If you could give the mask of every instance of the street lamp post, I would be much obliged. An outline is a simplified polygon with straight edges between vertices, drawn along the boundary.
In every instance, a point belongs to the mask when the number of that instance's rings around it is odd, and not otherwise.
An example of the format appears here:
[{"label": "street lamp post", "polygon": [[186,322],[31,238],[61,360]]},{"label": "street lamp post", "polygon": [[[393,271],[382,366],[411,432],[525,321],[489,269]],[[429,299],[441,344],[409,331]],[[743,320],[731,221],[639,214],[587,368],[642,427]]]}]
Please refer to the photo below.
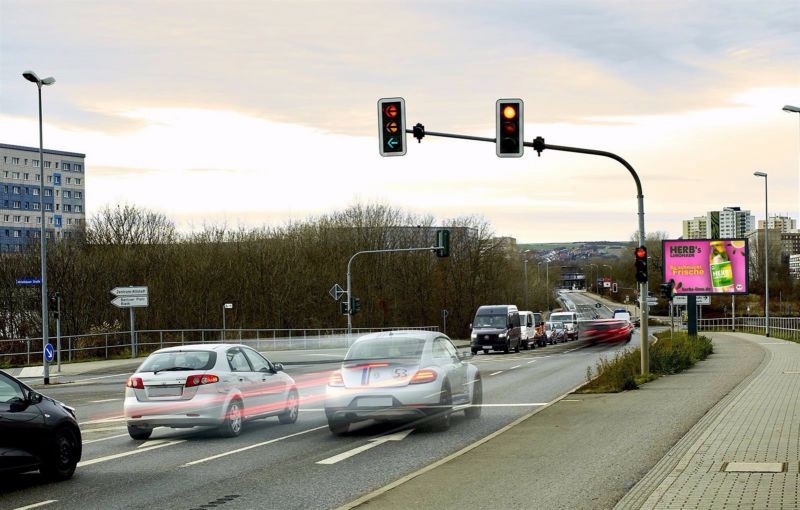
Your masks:
[{"label": "street lamp post", "polygon": [[[789,113],[793,113],[800,114],[800,107],[796,106],[789,105],[785,105],[782,110]],[[800,150],[798,153],[798,172],[800,175]],[[798,195],[800,198],[800,180],[798,186]],[[798,115],[798,120],[800,123],[800,115]],[[798,145],[799,150],[800,149],[800,145]],[[800,136],[800,131],[798,133]],[[797,202],[800,203],[800,200]]]},{"label": "street lamp post", "polygon": [[597,283],[597,264],[590,263],[589,265],[590,267],[594,267],[595,275],[594,279],[592,283],[592,288],[596,289],[595,290],[596,293],[597,291],[596,287]]},{"label": "street lamp post", "polygon": [[41,79],[32,71],[24,71],[23,77],[37,85],[38,93],[39,133],[40,158],[39,162],[40,176],[40,184],[39,188],[41,221],[40,230],[41,287],[42,334],[43,377],[45,386],[50,383],[49,366],[45,353],[45,347],[49,343],[48,318],[47,277],[46,232],[44,194],[45,170],[45,163],[43,155],[42,103],[41,98],[42,85],[51,86],[56,80],[52,77]]},{"label": "street lamp post", "polygon": [[527,269],[528,261],[526,258],[524,261],[524,280],[525,290],[524,294],[525,296],[525,309],[527,310],[529,309],[528,302],[528,286]]},{"label": "street lamp post", "polygon": [[764,241],[765,263],[765,268],[764,272],[765,278],[765,336],[769,338],[769,301],[768,260],[768,235],[769,231],[768,220],[768,198],[767,173],[758,171],[752,175],[759,177],[763,177],[765,184],[765,218]]}]

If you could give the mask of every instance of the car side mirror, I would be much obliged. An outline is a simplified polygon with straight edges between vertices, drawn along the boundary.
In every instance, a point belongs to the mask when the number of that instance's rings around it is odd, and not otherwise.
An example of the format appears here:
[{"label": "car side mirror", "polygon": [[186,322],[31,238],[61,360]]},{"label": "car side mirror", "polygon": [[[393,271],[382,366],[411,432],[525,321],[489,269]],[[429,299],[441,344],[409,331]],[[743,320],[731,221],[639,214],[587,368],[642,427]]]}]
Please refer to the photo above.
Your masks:
[{"label": "car side mirror", "polygon": [[471,322],[468,327],[469,329],[473,329],[473,326]]},{"label": "car side mirror", "polygon": [[280,363],[276,363],[272,366],[274,366],[274,370],[275,372],[279,372],[284,371],[284,366]]},{"label": "car side mirror", "polygon": [[28,404],[37,404],[42,402],[43,396],[37,392],[33,391],[30,391],[26,396],[25,402]]}]

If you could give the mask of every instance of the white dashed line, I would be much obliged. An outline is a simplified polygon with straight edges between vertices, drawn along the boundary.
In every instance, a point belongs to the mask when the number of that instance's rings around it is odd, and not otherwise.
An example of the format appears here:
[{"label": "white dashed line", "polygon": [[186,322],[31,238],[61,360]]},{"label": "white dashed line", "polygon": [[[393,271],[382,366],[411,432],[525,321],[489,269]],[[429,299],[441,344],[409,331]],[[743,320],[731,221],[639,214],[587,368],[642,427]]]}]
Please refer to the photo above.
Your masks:
[{"label": "white dashed line", "polygon": [[497,375],[503,372],[502,370],[500,371],[498,371],[488,375],[492,376]]},{"label": "white dashed line", "polygon": [[509,369],[511,370],[521,367],[521,365],[517,365],[512,367]]},{"label": "white dashed line", "polygon": [[536,362],[535,361],[537,360],[532,360],[528,362],[526,363],[529,364]]},{"label": "white dashed line", "polygon": [[109,399],[105,399],[99,400],[89,401],[89,403],[102,403],[116,401],[121,401],[124,399],[116,398],[113,398]]},{"label": "white dashed line", "polygon": [[57,502],[59,500],[47,500],[45,501],[21,507],[16,508],[15,510],[27,510],[36,508],[44,506],[53,503]]}]

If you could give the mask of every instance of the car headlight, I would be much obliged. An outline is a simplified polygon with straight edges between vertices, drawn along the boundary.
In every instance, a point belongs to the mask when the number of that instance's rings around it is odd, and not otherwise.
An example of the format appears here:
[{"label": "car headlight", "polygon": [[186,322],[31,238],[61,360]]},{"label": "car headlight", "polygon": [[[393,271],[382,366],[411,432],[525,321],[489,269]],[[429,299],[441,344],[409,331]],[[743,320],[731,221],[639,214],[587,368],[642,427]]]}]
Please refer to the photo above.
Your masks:
[{"label": "car headlight", "polygon": [[471,339],[475,339],[477,338],[477,334],[476,333],[472,333],[471,335]]},{"label": "car headlight", "polygon": [[499,336],[499,338],[505,338],[506,336],[506,334],[504,333],[500,333]]}]

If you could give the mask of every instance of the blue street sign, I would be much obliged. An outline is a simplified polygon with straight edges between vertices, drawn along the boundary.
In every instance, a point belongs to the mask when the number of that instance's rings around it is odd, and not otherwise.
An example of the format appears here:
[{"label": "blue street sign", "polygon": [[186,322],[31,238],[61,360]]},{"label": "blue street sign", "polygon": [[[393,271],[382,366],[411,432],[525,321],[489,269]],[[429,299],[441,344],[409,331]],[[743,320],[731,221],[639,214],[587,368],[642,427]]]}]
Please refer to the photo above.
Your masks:
[{"label": "blue street sign", "polygon": [[48,343],[45,347],[44,351],[45,359],[49,362],[53,361],[54,357],[54,350],[53,345]]},{"label": "blue street sign", "polygon": [[41,279],[39,278],[34,278],[31,277],[27,278],[20,278],[16,279],[16,284],[20,286],[42,285],[41,284]]}]

